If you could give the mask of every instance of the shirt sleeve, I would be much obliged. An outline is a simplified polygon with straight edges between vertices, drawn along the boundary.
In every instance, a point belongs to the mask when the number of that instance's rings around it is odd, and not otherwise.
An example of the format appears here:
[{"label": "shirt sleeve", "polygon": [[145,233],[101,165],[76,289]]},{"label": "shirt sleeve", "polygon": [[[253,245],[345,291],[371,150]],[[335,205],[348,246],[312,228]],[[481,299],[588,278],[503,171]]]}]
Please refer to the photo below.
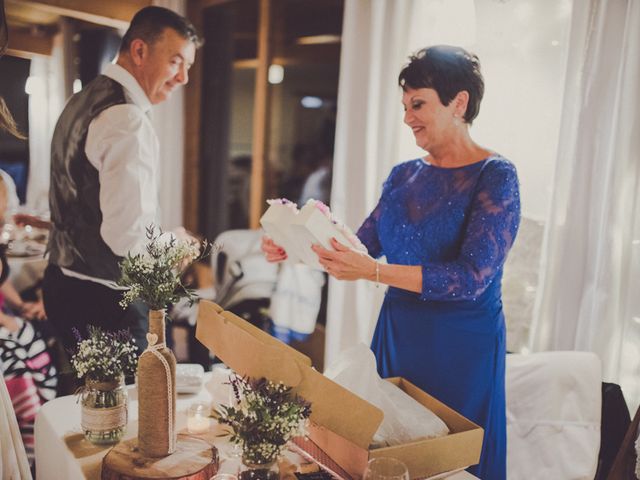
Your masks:
[{"label": "shirt sleeve", "polygon": [[117,256],[140,252],[146,242],[146,227],[152,224],[157,224],[157,186],[158,141],[151,123],[142,110],[133,104],[117,105],[105,110],[91,122],[88,131],[85,151],[90,162],[99,172],[100,189],[99,200],[103,219],[100,230],[102,238]]},{"label": "shirt sleeve", "polygon": [[491,284],[502,267],[516,236],[520,220],[520,204],[518,179],[515,167],[508,161],[492,161],[481,174],[458,258],[454,261],[443,263],[426,263],[422,265],[422,300],[467,300],[476,298]]}]

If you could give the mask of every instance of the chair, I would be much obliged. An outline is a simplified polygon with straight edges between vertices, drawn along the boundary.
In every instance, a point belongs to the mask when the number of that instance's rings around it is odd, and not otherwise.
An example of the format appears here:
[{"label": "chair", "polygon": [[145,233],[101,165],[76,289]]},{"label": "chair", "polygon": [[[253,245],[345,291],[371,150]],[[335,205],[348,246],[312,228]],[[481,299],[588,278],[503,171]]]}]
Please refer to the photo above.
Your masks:
[{"label": "chair", "polygon": [[596,472],[600,442],[602,390],[601,383],[601,366],[599,358],[593,352],[543,352],[526,355],[507,354],[506,383],[507,407],[507,476],[508,480],[593,479]]},{"label": "chair", "polygon": [[617,384],[602,382],[602,410],[601,433],[601,441],[598,465],[595,480],[606,480],[610,472],[615,459],[620,449],[627,431],[631,424],[631,420],[626,402],[621,387]]},{"label": "chair", "polygon": [[278,276],[278,265],[267,262],[260,248],[263,232],[259,230],[229,230],[219,235],[214,242],[222,247],[211,257],[216,289],[215,302],[225,309],[235,313],[256,326],[265,329],[268,318],[263,312],[269,307]]}]

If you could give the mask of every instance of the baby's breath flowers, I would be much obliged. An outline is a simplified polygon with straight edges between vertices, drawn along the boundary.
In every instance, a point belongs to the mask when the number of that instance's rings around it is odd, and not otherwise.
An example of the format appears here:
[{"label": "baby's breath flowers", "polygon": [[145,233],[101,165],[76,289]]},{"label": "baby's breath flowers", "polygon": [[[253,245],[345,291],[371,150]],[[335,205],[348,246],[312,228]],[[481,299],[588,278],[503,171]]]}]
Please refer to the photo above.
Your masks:
[{"label": "baby's breath flowers", "polygon": [[281,383],[274,383],[264,378],[252,379],[234,375],[229,379],[234,394],[235,404],[227,406],[220,406],[217,412],[219,423],[229,426],[231,430],[228,434],[232,442],[241,446],[243,453],[243,460],[253,464],[268,464],[278,458],[288,441],[297,436],[305,435],[307,422],[311,412],[311,405],[300,397],[291,393],[291,388]]},{"label": "baby's breath flowers", "polygon": [[124,308],[139,298],[153,310],[161,310],[185,297],[192,301],[194,297],[194,292],[183,285],[181,278],[186,269],[194,262],[208,255],[211,250],[211,245],[207,241],[202,242],[181,240],[170,234],[164,233],[152,225],[146,229],[148,241],[145,252],[133,255],[129,254],[120,263],[122,274],[119,285],[128,289],[123,295],[120,305]]},{"label": "baby's breath flowers", "polygon": [[86,378],[100,382],[110,382],[118,380],[122,376],[130,376],[135,372],[137,363],[137,349],[128,331],[107,332],[89,324],[88,329],[89,338],[83,339],[75,328],[74,333],[78,340],[77,348],[71,359],[72,366],[78,378]]}]

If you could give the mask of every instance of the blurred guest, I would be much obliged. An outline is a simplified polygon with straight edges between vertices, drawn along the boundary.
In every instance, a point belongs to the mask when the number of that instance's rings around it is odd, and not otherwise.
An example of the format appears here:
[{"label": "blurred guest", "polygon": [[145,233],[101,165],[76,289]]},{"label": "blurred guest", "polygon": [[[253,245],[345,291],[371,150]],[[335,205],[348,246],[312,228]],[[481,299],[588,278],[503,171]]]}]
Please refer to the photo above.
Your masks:
[{"label": "blurred guest", "polygon": [[[46,318],[41,302],[24,302],[9,280],[9,267],[6,257],[6,243],[0,247],[0,259],[2,266],[0,277],[0,372],[3,376],[8,392],[13,404],[26,452],[30,462],[33,463],[34,442],[33,433],[33,426],[36,414],[43,403],[56,396],[57,374],[42,327],[27,320],[45,320]],[[8,188],[0,175],[0,222],[3,222],[7,206]]]},{"label": "blurred guest", "polygon": [[318,137],[316,144],[317,157],[313,171],[309,175],[304,182],[298,203],[299,206],[303,206],[309,199],[313,199],[321,201],[329,206],[330,201],[335,134],[335,116],[336,112],[335,107],[331,110],[331,114],[323,122],[319,130]]}]

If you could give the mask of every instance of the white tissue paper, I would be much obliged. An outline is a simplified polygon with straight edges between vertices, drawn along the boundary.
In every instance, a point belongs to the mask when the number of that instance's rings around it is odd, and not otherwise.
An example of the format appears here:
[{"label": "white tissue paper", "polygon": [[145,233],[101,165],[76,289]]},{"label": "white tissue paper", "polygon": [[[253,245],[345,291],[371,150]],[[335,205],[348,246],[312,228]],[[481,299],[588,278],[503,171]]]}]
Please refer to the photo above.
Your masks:
[{"label": "white tissue paper", "polygon": [[182,363],[176,365],[176,390],[178,394],[189,393],[197,393],[202,389],[204,374],[204,369],[201,364]]},{"label": "white tissue paper", "polygon": [[431,411],[394,385],[382,379],[377,372],[376,361],[372,351],[365,345],[361,343],[344,351],[332,365],[326,369],[324,375],[382,410],[384,414],[384,419],[373,439],[373,447],[379,447],[395,445],[426,438],[434,438],[448,434],[449,430],[445,423]]}]

